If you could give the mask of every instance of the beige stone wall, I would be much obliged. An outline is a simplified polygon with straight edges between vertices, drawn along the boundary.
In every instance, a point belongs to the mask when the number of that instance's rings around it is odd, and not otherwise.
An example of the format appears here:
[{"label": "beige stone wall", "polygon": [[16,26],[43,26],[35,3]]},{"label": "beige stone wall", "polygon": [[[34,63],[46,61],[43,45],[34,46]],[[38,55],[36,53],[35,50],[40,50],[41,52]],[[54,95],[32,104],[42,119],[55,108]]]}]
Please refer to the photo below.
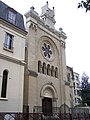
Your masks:
[{"label": "beige stone wall", "polygon": [[[0,44],[0,112],[22,112],[23,108],[23,92],[24,72],[24,68],[25,62],[24,64],[25,54],[25,38],[26,40],[25,35],[26,33],[22,31],[22,32],[17,28],[11,26],[7,24],[3,21],[1,22],[0,20],[0,37],[1,35]],[[5,40],[5,38],[6,32],[14,36],[13,47],[14,47],[13,51],[11,51],[4,49],[4,45],[3,44]],[[7,87],[7,89],[6,98],[1,98],[1,92],[2,84],[3,72],[5,69],[8,70]]]},{"label": "beige stone wall", "polygon": [[[79,77],[79,74],[75,72],[74,72],[74,80],[73,80],[73,102],[74,102],[74,106],[78,106],[80,104],[80,102],[82,100],[80,95],[80,77]],[[79,94],[78,94],[78,91],[79,91]],[[78,100],[78,99],[80,99]],[[79,100],[80,100],[80,101]]]},{"label": "beige stone wall", "polygon": [[[0,96],[0,111],[3,112],[15,112],[19,111],[20,112],[22,111],[23,99],[23,82],[24,76],[23,78],[24,70],[24,66],[23,66],[16,64],[12,63],[14,62],[10,62],[6,60],[0,59],[0,64],[2,64],[0,67],[0,89],[1,91],[2,81],[3,72],[6,68],[8,70],[8,74],[7,87],[7,91],[6,98],[1,98]],[[1,97],[1,93],[0,91],[0,95]]]},{"label": "beige stone wall", "polygon": [[71,107],[71,101],[72,103],[71,99],[71,95],[70,97],[71,91],[71,89],[69,85],[67,85],[65,86],[65,90],[66,96],[65,94],[66,98],[66,103],[65,101],[66,105],[69,105],[67,106]]},{"label": "beige stone wall", "polygon": [[[20,60],[24,61],[25,57],[25,40],[26,38],[24,34],[22,33],[24,32],[21,32],[17,29],[10,27],[10,25],[7,26],[7,24],[3,23],[0,21],[1,25],[0,23],[0,34],[1,38],[0,43],[0,53],[2,53],[4,55],[8,55],[10,57]],[[5,51],[3,48],[3,44],[5,40],[5,38],[6,32],[14,36],[13,47],[14,47],[13,52],[13,53]]]},{"label": "beige stone wall", "polygon": [[[26,16],[28,16],[26,20],[27,22],[26,28],[28,32],[27,38],[28,48],[27,46],[28,52],[28,57],[27,55],[28,61],[28,65],[27,69],[31,70],[37,73],[39,75],[36,77],[32,76],[28,74],[29,78],[29,80],[27,77],[28,83],[28,91],[26,88],[25,94],[26,92],[25,97],[29,100],[25,100],[25,104],[29,105],[29,112],[33,112],[33,107],[36,106],[42,106],[42,101],[43,97],[50,95],[52,95],[48,97],[52,97],[53,101],[53,107],[59,107],[66,102],[65,86],[65,82],[64,82],[67,78],[66,73],[65,48],[65,42],[64,38],[60,36],[60,37],[48,29],[43,26],[44,25],[39,24],[38,20],[37,19],[30,16],[31,15],[27,13],[28,15]],[[53,66],[58,68],[58,78],[47,75],[46,74],[38,73],[38,61],[41,61],[41,64],[46,63],[46,67],[49,63],[50,67]],[[45,42],[51,45],[53,50],[53,55],[52,59],[49,60],[45,58],[42,52],[42,44]],[[27,93],[28,93],[28,97],[27,97]],[[26,87],[27,89],[27,86]]]}]

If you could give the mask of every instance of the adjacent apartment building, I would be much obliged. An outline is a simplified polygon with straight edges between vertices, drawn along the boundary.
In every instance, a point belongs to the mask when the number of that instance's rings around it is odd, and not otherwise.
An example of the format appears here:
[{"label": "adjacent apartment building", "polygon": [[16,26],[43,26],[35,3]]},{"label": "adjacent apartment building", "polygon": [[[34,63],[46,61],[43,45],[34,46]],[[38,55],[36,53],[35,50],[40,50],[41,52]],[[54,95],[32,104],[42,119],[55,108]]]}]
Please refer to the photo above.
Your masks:
[{"label": "adjacent apartment building", "polygon": [[75,72],[74,72],[72,67],[67,66],[67,79],[70,84],[70,90],[69,88],[70,92],[70,101],[71,107],[74,107],[80,105],[81,101],[81,99],[80,92],[81,92],[80,89],[81,91],[80,86],[80,81],[79,74]]},{"label": "adjacent apartment building", "polygon": [[73,98],[74,106],[78,106],[81,102],[81,98],[80,91],[81,90],[80,87],[80,81],[79,74],[75,72],[72,74],[74,74],[73,87]]},{"label": "adjacent apartment building", "polygon": [[15,10],[7,5],[1,1],[0,2],[0,112],[22,112],[23,102],[23,91],[24,73],[24,69],[25,61],[24,63],[25,57],[25,44],[26,36],[27,32],[25,30],[23,16]]}]

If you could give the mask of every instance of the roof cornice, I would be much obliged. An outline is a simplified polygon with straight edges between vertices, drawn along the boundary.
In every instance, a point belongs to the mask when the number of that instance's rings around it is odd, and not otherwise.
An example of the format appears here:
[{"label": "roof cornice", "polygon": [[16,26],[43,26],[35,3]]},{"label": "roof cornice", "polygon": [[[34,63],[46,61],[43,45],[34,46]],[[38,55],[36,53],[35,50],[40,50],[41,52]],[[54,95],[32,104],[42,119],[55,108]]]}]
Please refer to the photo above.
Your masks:
[{"label": "roof cornice", "polygon": [[6,26],[11,29],[15,29],[14,30],[19,32],[21,34],[25,36],[27,35],[27,31],[25,31],[21,29],[13,24],[1,18],[0,19],[0,23]]},{"label": "roof cornice", "polygon": [[[37,25],[39,26],[40,25],[47,29],[48,30],[56,35],[56,36],[61,37],[64,39],[68,38],[67,37],[66,34],[62,31],[58,31],[55,29],[50,28],[47,24],[46,26],[44,22],[42,19],[40,19],[39,15],[35,14],[31,11],[30,11],[26,13],[25,16],[27,18],[30,18],[28,17],[35,19],[36,22],[37,20]],[[31,20],[33,23],[34,21]],[[27,19],[29,20],[31,19]],[[26,22],[28,22],[27,20]],[[36,24],[36,23],[35,22],[35,24]]]}]

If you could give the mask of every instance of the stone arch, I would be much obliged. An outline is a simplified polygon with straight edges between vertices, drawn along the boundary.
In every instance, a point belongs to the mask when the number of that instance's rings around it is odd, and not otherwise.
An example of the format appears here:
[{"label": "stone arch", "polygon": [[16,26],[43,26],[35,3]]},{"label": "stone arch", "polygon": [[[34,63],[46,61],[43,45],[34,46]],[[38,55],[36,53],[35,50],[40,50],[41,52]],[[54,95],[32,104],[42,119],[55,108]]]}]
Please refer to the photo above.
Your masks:
[{"label": "stone arch", "polygon": [[55,88],[52,83],[48,83],[43,86],[42,87],[40,93],[40,97],[48,97],[54,99],[58,99],[57,92]]}]

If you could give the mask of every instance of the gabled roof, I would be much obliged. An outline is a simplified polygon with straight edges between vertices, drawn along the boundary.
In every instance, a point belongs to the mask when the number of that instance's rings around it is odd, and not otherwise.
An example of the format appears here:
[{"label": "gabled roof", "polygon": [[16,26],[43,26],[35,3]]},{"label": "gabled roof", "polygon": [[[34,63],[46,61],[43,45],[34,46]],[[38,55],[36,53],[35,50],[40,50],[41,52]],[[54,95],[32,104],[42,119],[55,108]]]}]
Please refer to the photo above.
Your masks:
[{"label": "gabled roof", "polygon": [[[2,19],[12,24],[21,29],[25,31],[24,22],[23,15],[19,13],[15,10],[7,5],[1,1],[0,2],[0,19]],[[16,16],[15,19],[15,23],[11,23],[8,19],[9,10],[10,11],[12,11],[15,15]]]}]

